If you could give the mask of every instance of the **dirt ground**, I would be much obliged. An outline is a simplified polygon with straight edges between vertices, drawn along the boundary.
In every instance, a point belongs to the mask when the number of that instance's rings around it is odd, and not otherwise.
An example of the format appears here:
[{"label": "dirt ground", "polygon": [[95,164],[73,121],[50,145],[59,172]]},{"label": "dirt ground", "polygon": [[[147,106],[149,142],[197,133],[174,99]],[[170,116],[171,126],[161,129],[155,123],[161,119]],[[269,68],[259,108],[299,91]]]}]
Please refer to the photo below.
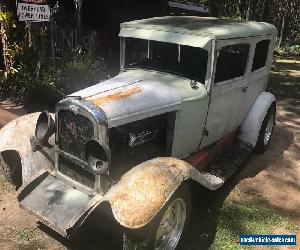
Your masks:
[{"label": "dirt ground", "polygon": [[[288,60],[278,59],[270,77],[269,89],[275,94],[278,100],[277,123],[270,147],[265,154],[261,155],[252,154],[247,161],[224,188],[213,194],[203,189],[199,193],[196,202],[203,204],[199,211],[204,210],[208,217],[203,220],[208,220],[212,210],[220,210],[225,201],[237,204],[246,200],[260,208],[267,208],[287,218],[293,225],[300,226],[300,107],[300,59],[292,58]],[[63,239],[39,224],[36,219],[24,213],[18,206],[12,187],[7,184],[0,175],[0,249],[77,249],[81,247]],[[210,222],[206,222],[210,228],[205,234],[208,238],[206,245],[200,244],[202,249],[208,249],[214,240],[217,228],[218,212]],[[190,236],[200,241],[203,240],[200,231],[195,230]],[[201,222],[198,218],[199,214],[193,219],[195,228],[202,227]],[[88,243],[82,248],[89,249],[101,249]],[[280,226],[276,232],[280,233],[287,233]],[[109,243],[105,243],[103,249],[115,249],[109,247]],[[82,242],[86,241],[83,237]]]},{"label": "dirt ground", "polygon": [[269,90],[275,94],[278,100],[276,126],[271,144],[265,154],[252,156],[245,165],[240,174],[243,178],[236,187],[242,192],[232,192],[229,194],[228,199],[237,200],[245,198],[259,200],[267,207],[272,208],[293,219],[296,224],[300,225],[300,128],[300,60],[277,60],[277,67],[272,73],[270,79]]}]

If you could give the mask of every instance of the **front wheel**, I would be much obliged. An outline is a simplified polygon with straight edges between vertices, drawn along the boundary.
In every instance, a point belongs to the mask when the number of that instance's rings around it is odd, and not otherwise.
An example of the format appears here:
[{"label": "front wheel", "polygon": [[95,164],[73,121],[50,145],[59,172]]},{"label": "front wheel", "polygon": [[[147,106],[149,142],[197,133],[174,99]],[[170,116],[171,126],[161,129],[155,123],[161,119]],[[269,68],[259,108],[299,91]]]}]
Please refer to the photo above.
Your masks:
[{"label": "front wheel", "polygon": [[150,227],[143,231],[144,238],[143,236],[140,241],[137,242],[130,237],[130,234],[124,234],[123,246],[123,250],[144,249],[151,250],[149,249],[162,250],[174,250],[183,240],[184,236],[184,232],[187,227],[189,219],[191,207],[191,197],[189,187],[184,183],[176,192],[156,217],[150,224]]},{"label": "front wheel", "polygon": [[16,191],[18,189],[22,186],[22,168],[21,159],[19,155],[16,151],[6,151],[1,153],[0,154],[0,172],[7,180],[8,181],[16,187]]},{"label": "front wheel", "polygon": [[269,109],[266,115],[262,124],[258,139],[255,150],[259,154],[261,154],[265,152],[270,142],[274,129],[275,122],[276,110],[275,105],[272,105]]}]

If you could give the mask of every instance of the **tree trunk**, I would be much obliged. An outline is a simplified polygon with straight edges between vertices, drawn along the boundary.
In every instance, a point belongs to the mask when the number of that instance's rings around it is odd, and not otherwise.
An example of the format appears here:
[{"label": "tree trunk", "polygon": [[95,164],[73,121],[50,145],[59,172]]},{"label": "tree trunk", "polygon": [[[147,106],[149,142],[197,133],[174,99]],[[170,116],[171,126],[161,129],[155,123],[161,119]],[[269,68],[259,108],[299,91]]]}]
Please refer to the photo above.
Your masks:
[{"label": "tree trunk", "polygon": [[25,29],[25,40],[28,45],[28,46],[32,46],[34,43],[33,39],[34,41],[34,39],[32,27],[32,23],[31,23],[27,21],[26,20]]},{"label": "tree trunk", "polygon": [[9,71],[11,67],[10,58],[8,54],[8,40],[7,35],[3,26],[5,25],[1,24],[1,36],[3,51],[3,56],[5,68],[6,71]]},{"label": "tree trunk", "polygon": [[217,17],[221,17],[224,11],[225,3],[227,1],[221,0],[210,0],[209,2],[209,6],[210,16]]},{"label": "tree trunk", "polygon": [[263,9],[260,4],[260,1],[258,0],[251,0],[249,6],[249,19],[247,20],[256,21],[261,21],[262,17],[261,17],[262,15],[262,11],[263,13],[262,9]]},{"label": "tree trunk", "polygon": [[267,22],[269,21],[270,9],[270,0],[265,0],[264,3],[264,7],[263,12],[262,21]]},{"label": "tree trunk", "polygon": [[240,18],[244,20],[246,18],[245,11],[246,13],[245,9],[246,11],[247,1],[245,0],[240,0],[239,5]]},{"label": "tree trunk", "polygon": [[249,20],[250,18],[250,12],[251,4],[251,0],[250,0],[246,3],[248,4],[247,9],[246,16],[246,20]]},{"label": "tree trunk", "polygon": [[[3,50],[3,58],[6,72],[8,72],[10,69],[12,65],[11,64],[11,59],[8,53],[9,46],[8,39],[8,32],[7,28],[9,27],[5,27],[5,23],[1,23],[0,31],[1,35],[1,39]],[[0,12],[4,12],[5,10],[5,5],[2,3],[0,3]]]},{"label": "tree trunk", "polygon": [[281,26],[280,35],[278,39],[277,48],[278,50],[281,46],[283,37],[285,26],[285,15],[283,15]]},{"label": "tree trunk", "polygon": [[214,1],[215,0],[210,0],[209,3],[209,8],[210,16],[216,16],[217,12],[216,14],[216,7]]}]

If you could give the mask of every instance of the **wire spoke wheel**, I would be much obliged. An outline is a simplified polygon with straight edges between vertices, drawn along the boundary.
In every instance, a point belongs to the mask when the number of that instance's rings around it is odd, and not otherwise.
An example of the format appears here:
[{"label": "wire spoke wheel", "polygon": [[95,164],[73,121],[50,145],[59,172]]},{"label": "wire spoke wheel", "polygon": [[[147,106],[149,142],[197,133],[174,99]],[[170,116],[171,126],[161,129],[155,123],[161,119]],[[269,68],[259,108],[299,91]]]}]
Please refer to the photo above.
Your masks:
[{"label": "wire spoke wheel", "polygon": [[274,130],[276,113],[276,107],[274,103],[269,109],[264,119],[260,130],[259,135],[255,149],[256,151],[256,153],[261,154],[265,152],[267,148],[270,143],[272,135]]},{"label": "wire spoke wheel", "polygon": [[266,146],[268,145],[272,135],[274,126],[274,117],[273,115],[269,115],[271,116],[269,117],[265,131],[264,140],[264,145]]},{"label": "wire spoke wheel", "polygon": [[183,183],[176,191],[170,199],[152,221],[142,229],[128,231],[123,233],[123,250],[173,250],[183,245],[185,241],[186,230],[189,224],[189,221],[191,209],[191,195],[189,187],[187,184]]},{"label": "wire spoke wheel", "polygon": [[166,210],[158,227],[155,242],[155,250],[174,250],[177,245],[181,237],[184,227],[186,218],[187,210],[186,204],[184,200],[179,197],[172,202]]}]

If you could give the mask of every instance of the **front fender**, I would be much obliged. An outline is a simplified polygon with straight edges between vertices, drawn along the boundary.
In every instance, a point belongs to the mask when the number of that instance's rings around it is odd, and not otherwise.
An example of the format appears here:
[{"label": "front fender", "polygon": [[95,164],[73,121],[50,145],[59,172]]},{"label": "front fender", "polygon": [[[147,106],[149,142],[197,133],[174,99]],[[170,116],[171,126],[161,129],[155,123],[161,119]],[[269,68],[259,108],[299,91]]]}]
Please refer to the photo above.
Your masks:
[{"label": "front fender", "polygon": [[[31,148],[30,137],[34,135],[35,131],[36,123],[40,113],[34,113],[32,114],[26,115],[18,118],[9,123],[0,130],[0,153],[8,151],[16,151],[19,155],[21,160],[22,166],[22,179],[23,183],[27,183],[35,173],[39,171],[44,168],[49,169],[53,168],[54,162],[54,147],[47,149],[42,150],[44,151],[33,152]],[[54,135],[49,141],[51,145],[54,145]]]},{"label": "front fender", "polygon": [[119,183],[112,187],[109,192],[102,198],[110,203],[113,214],[118,223],[125,227],[133,229],[140,228],[149,223],[167,202],[184,180],[192,179],[204,185],[206,180],[204,175],[193,167],[188,163],[175,158],[155,158],[139,165],[127,172],[122,178]]},{"label": "front fender", "polygon": [[55,176],[55,172],[48,172],[44,170],[31,178],[31,181],[23,185],[19,191],[18,199],[21,207],[35,215],[44,223],[59,233],[65,236],[69,235],[72,231],[81,226],[89,215],[99,207],[109,203],[114,217],[117,222],[124,227],[132,229],[142,228],[152,220],[164,206],[184,180],[192,179],[199,183],[212,189],[216,189],[224,183],[221,178],[213,178],[214,182],[208,179],[212,176],[200,172],[188,163],[174,158],[156,158],[145,162],[133,168],[125,174],[117,184],[116,184],[103,196],[99,194],[92,194],[75,189],[71,183],[61,180]]}]

